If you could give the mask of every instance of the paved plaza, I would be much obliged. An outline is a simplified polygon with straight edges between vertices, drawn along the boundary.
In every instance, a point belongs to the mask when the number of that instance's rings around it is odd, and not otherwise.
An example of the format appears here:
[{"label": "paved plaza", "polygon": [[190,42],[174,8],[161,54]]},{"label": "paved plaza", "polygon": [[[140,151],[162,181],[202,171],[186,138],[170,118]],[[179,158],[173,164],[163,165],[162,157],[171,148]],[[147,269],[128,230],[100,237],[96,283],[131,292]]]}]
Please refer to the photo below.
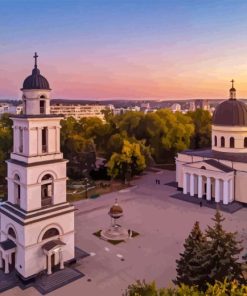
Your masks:
[{"label": "paved plaza", "polygon": [[[163,171],[161,172],[149,172],[132,182],[134,186],[128,189],[102,196],[97,199],[81,201],[76,203],[77,210],[75,215],[76,231],[76,246],[92,255],[80,260],[80,263],[74,267],[86,276],[48,294],[56,296],[64,295],[83,296],[121,296],[126,287],[137,279],[156,280],[159,287],[171,285],[176,273],[176,266],[175,262],[183,248],[183,242],[188,235],[195,221],[198,220],[203,228],[212,223],[211,219],[216,210],[206,207],[201,207],[197,204],[185,202],[169,197],[177,192],[174,186],[164,185],[175,180],[175,171]],[[93,233],[110,225],[110,219],[107,213],[114,202],[117,197],[124,211],[124,215],[119,223],[128,228],[136,231],[141,234],[125,243],[121,243],[115,246],[96,237]],[[239,231],[239,237],[243,240],[244,252],[247,252],[247,231],[246,226],[247,208],[243,208],[234,214],[224,213],[225,220],[224,225],[228,231]],[[31,287],[25,290],[16,287],[3,293],[4,296],[25,295],[40,295],[38,291]],[[160,179],[160,185],[156,183],[156,179]]]}]

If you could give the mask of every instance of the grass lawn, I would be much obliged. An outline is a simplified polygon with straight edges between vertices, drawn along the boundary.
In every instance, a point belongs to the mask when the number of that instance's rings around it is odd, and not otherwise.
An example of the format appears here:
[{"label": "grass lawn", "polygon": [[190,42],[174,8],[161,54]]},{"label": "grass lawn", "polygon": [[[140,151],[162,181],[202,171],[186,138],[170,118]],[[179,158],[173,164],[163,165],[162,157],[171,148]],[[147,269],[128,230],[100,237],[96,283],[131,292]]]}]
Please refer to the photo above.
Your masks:
[{"label": "grass lawn", "polygon": [[[131,186],[132,185],[128,185],[121,183],[123,182],[115,181],[98,181],[95,183],[96,187],[87,191],[87,194],[80,189],[76,190],[71,189],[67,189],[67,200],[70,202],[78,201],[83,199],[90,198],[95,198],[101,195],[127,188]],[[110,185],[108,186],[102,187],[101,188],[100,183]]]}]

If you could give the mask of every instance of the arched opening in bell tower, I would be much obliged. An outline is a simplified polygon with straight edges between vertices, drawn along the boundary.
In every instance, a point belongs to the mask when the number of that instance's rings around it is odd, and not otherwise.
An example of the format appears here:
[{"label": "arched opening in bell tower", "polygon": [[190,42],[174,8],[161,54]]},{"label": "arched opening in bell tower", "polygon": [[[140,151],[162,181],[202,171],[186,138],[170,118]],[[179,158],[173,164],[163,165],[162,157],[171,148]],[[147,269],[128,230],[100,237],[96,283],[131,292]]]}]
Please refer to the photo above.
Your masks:
[{"label": "arched opening in bell tower", "polygon": [[48,152],[48,144],[47,146],[48,142],[48,128],[46,127],[45,126],[42,130],[42,153],[44,153]]},{"label": "arched opening in bell tower", "polygon": [[45,114],[45,99],[44,101],[45,97],[45,96],[42,95],[40,98],[40,114]]},{"label": "arched opening in bell tower", "polygon": [[20,178],[18,174],[15,174],[14,179],[14,191],[15,203],[19,206],[20,206],[21,190],[20,182]]},{"label": "arched opening in bell tower", "polygon": [[42,178],[41,183],[41,206],[43,207],[52,205],[53,193],[53,177],[49,174],[47,174]]}]

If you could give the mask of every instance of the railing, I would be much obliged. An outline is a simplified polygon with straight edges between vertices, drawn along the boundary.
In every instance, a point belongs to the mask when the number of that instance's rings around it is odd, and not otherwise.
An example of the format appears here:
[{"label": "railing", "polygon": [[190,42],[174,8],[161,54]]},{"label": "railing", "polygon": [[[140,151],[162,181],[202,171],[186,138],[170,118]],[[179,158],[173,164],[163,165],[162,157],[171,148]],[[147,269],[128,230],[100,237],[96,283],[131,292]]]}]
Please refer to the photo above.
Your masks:
[{"label": "railing", "polygon": [[43,207],[52,205],[52,197],[43,197],[41,200],[41,206]]}]

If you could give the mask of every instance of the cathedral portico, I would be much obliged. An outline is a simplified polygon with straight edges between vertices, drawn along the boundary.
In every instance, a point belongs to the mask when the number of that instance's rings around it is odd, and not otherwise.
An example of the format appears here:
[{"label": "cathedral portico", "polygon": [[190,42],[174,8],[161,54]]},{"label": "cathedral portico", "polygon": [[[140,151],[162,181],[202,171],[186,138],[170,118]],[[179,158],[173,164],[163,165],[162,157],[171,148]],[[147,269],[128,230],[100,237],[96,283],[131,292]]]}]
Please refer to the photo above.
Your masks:
[{"label": "cathedral portico", "polygon": [[[183,193],[185,194],[189,193],[193,197],[196,193],[199,199],[205,196],[208,201],[214,199],[216,203],[222,201],[224,205],[233,201],[234,179],[234,173],[233,171],[226,173],[223,171],[219,171],[207,169],[203,166],[200,169],[192,165],[194,164],[187,164],[183,166]],[[200,161],[200,165],[202,164]]]}]

